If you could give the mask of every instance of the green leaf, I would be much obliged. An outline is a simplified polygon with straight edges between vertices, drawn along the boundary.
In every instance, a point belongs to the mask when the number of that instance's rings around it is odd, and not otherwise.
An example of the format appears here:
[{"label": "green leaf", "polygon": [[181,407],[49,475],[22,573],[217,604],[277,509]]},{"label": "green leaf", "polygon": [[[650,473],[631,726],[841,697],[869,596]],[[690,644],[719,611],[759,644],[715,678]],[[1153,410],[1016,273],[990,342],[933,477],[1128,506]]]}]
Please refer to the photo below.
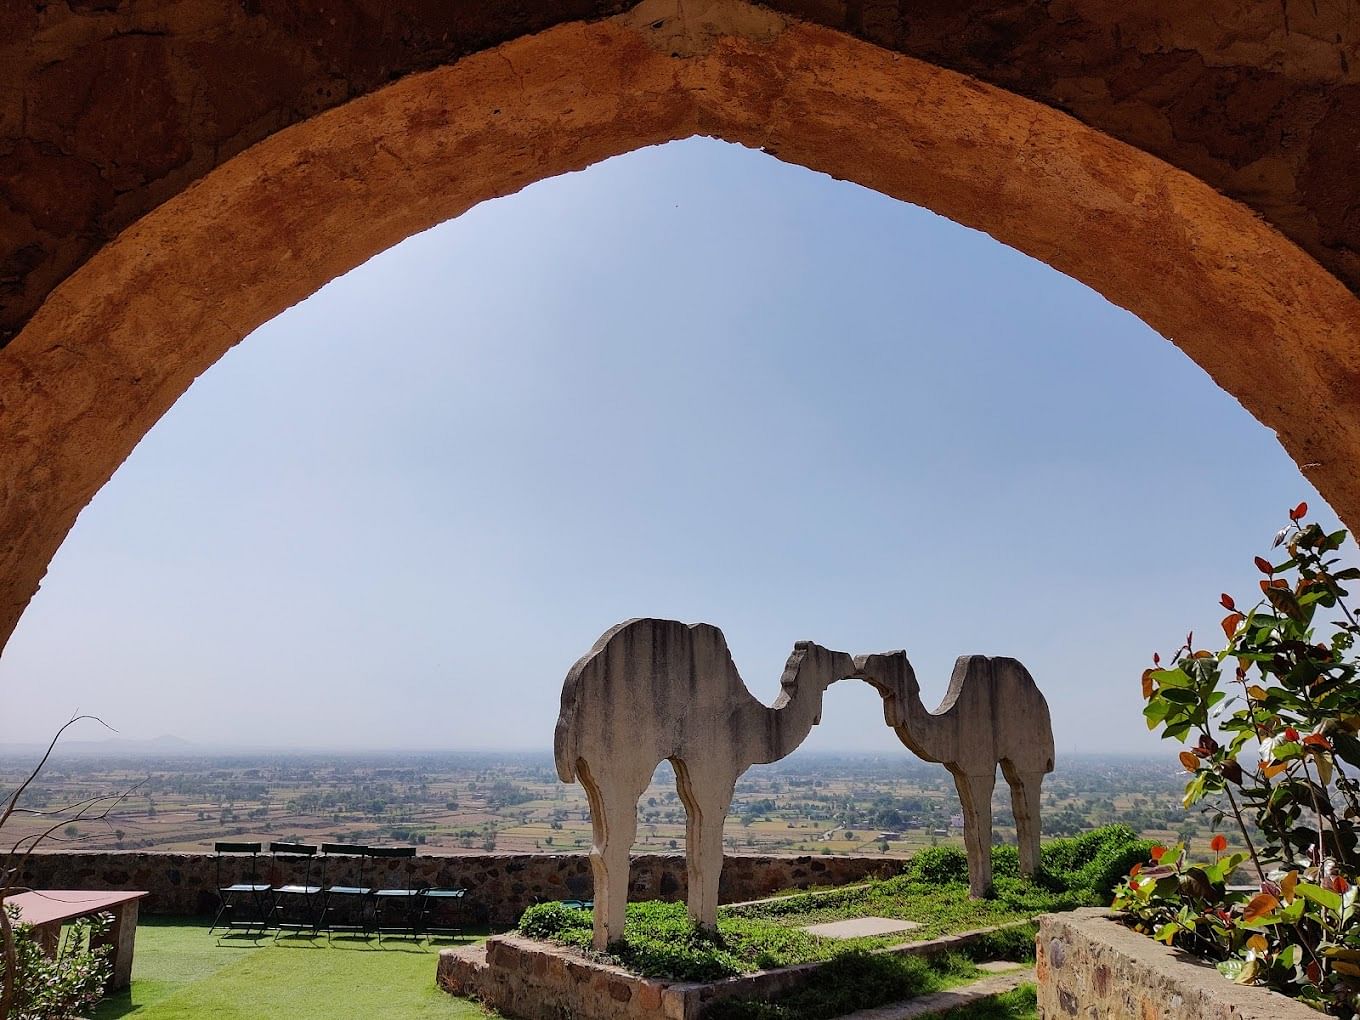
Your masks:
[{"label": "green leaf", "polygon": [[1296,891],[1299,896],[1307,899],[1327,909],[1334,911],[1339,911],[1343,903],[1340,895],[1310,883],[1299,882],[1296,887]]},{"label": "green leaf", "polygon": [[1151,676],[1160,688],[1187,688],[1193,686],[1191,679],[1184,670],[1179,668],[1156,670],[1152,671]]}]

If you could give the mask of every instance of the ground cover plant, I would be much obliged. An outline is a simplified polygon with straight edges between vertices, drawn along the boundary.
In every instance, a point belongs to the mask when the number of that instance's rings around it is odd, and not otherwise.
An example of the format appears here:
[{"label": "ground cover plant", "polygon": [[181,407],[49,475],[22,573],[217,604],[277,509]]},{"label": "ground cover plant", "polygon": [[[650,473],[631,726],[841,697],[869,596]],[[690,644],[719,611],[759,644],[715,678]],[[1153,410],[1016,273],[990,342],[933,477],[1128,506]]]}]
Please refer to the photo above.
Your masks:
[{"label": "ground cover plant", "polygon": [[829,1020],[855,1011],[950,988],[976,979],[980,973],[971,959],[962,954],[948,953],[929,958],[872,953],[863,948],[846,952],[827,963],[820,973],[818,982],[773,1000],[733,999],[716,1002],[704,1011],[703,1020]]},{"label": "ground cover plant", "polygon": [[[1308,507],[1300,503],[1273,544],[1284,556],[1256,557],[1261,599],[1249,609],[1223,593],[1225,646],[1215,651],[1196,647],[1191,634],[1165,667],[1156,655],[1142,679],[1147,725],[1185,746],[1178,756],[1189,777],[1183,801],[1187,809],[1199,803],[1223,830],[1212,839],[1213,863],[1194,864],[1183,845],[1153,848],[1149,861],[1134,867],[1114,899],[1136,929],[1216,963],[1220,971],[1241,984],[1265,984],[1339,1017],[1360,1015],[1360,928],[1356,915],[1360,785],[1352,771],[1360,768],[1360,663],[1354,647],[1360,626],[1346,601],[1345,583],[1360,579],[1360,568],[1342,566],[1339,554],[1348,535],[1302,522]],[[1254,882],[1247,892],[1228,889],[1230,876],[1239,866],[1248,869]]]},{"label": "ground cover plant", "polygon": [[1034,985],[1028,984],[991,998],[937,1014],[929,1020],[1038,1020],[1036,989]]},{"label": "ground cover plant", "polygon": [[[1123,826],[1110,826],[1079,837],[1052,841],[1044,847],[1044,866],[1034,880],[1021,878],[1014,847],[997,847],[994,852],[995,885],[993,897],[978,901],[968,897],[966,856],[954,848],[924,850],[906,863],[900,876],[836,891],[797,895],[720,911],[717,933],[701,931],[690,923],[683,904],[656,902],[630,904],[624,938],[609,947],[607,958],[643,976],[690,981],[714,980],[757,970],[832,959],[856,951],[878,949],[907,939],[916,940],[1027,920],[1040,913],[1109,902],[1112,888],[1134,861],[1145,857],[1150,845]],[[529,908],[520,920],[520,932],[529,937],[549,940],[590,952],[593,919],[590,911],[549,902]],[[912,920],[922,926],[908,934],[858,939],[827,939],[802,930],[808,924],[868,915]],[[989,936],[974,951],[979,959],[1005,957],[1020,959],[1032,955],[1033,930]]]}]

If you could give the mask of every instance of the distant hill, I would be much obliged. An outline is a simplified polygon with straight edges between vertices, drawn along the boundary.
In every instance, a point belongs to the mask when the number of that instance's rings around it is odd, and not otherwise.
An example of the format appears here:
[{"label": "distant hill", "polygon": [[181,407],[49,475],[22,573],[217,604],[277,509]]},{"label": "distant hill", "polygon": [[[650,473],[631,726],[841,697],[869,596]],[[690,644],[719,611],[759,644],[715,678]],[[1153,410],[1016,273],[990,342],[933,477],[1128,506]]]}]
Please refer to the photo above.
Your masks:
[{"label": "distant hill", "polygon": [[[114,737],[97,740],[62,739],[53,753],[53,757],[86,756],[118,756],[157,755],[193,753],[199,750],[194,743],[178,736],[167,734],[148,739],[134,739]],[[47,744],[31,743],[0,743],[0,756],[39,755],[46,749]]]}]

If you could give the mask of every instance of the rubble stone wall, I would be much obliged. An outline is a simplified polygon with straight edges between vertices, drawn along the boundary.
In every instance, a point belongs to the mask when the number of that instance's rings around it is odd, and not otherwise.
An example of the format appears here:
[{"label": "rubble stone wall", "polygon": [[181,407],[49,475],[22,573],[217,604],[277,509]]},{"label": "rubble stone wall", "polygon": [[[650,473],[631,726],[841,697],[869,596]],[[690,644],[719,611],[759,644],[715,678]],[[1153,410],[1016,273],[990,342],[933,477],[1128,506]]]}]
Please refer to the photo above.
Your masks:
[{"label": "rubble stone wall", "polygon": [[1235,985],[1214,968],[1129,929],[1098,907],[1042,917],[1036,948],[1039,1016],[1044,1020],[1300,1020],[1317,1020],[1320,1014],[1298,1002],[1263,988]]},{"label": "rubble stone wall", "polygon": [[[593,882],[586,854],[488,854],[421,854],[409,862],[411,882],[416,885],[466,888],[467,894],[460,905],[464,921],[489,923],[494,928],[512,927],[526,906],[549,900],[591,898]],[[29,859],[23,882],[31,888],[142,889],[151,894],[141,903],[143,913],[169,915],[205,915],[216,909],[218,877],[214,854],[146,851],[39,852]],[[783,890],[846,884],[897,873],[902,860],[877,856],[786,856],[730,855],[726,858],[719,897],[726,903],[764,897]],[[632,863],[630,899],[683,900],[687,889],[683,854],[634,856]],[[394,860],[364,876],[367,884],[389,886],[406,882],[408,861]],[[273,866],[266,854],[258,862],[260,876],[271,883],[304,877],[301,867]],[[249,858],[223,858],[220,884],[241,880],[249,874]],[[328,881],[357,880],[352,864],[344,864],[328,875]]]}]

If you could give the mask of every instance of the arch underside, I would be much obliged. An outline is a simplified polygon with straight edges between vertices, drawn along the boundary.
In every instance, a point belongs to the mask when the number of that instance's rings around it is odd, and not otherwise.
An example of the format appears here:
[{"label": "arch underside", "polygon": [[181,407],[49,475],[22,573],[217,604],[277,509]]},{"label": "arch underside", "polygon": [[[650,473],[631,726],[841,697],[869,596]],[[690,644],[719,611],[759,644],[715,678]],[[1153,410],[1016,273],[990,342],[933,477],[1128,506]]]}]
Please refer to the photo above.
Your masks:
[{"label": "arch underside", "polygon": [[656,28],[643,9],[605,21],[563,25],[396,83],[280,131],[230,160],[132,225],[59,286],[0,356],[0,640],[7,639],[77,515],[147,431],[201,373],[257,326],[378,252],[487,199],[630,150],[698,134],[718,136],[924,207],[989,234],[1086,283],[1169,338],[1269,428],[1345,521],[1360,524],[1360,484],[1350,466],[1360,462],[1360,303],[1343,284],[1256,215],[1188,174],[1044,105],[835,31],[731,2],[695,32]]}]

